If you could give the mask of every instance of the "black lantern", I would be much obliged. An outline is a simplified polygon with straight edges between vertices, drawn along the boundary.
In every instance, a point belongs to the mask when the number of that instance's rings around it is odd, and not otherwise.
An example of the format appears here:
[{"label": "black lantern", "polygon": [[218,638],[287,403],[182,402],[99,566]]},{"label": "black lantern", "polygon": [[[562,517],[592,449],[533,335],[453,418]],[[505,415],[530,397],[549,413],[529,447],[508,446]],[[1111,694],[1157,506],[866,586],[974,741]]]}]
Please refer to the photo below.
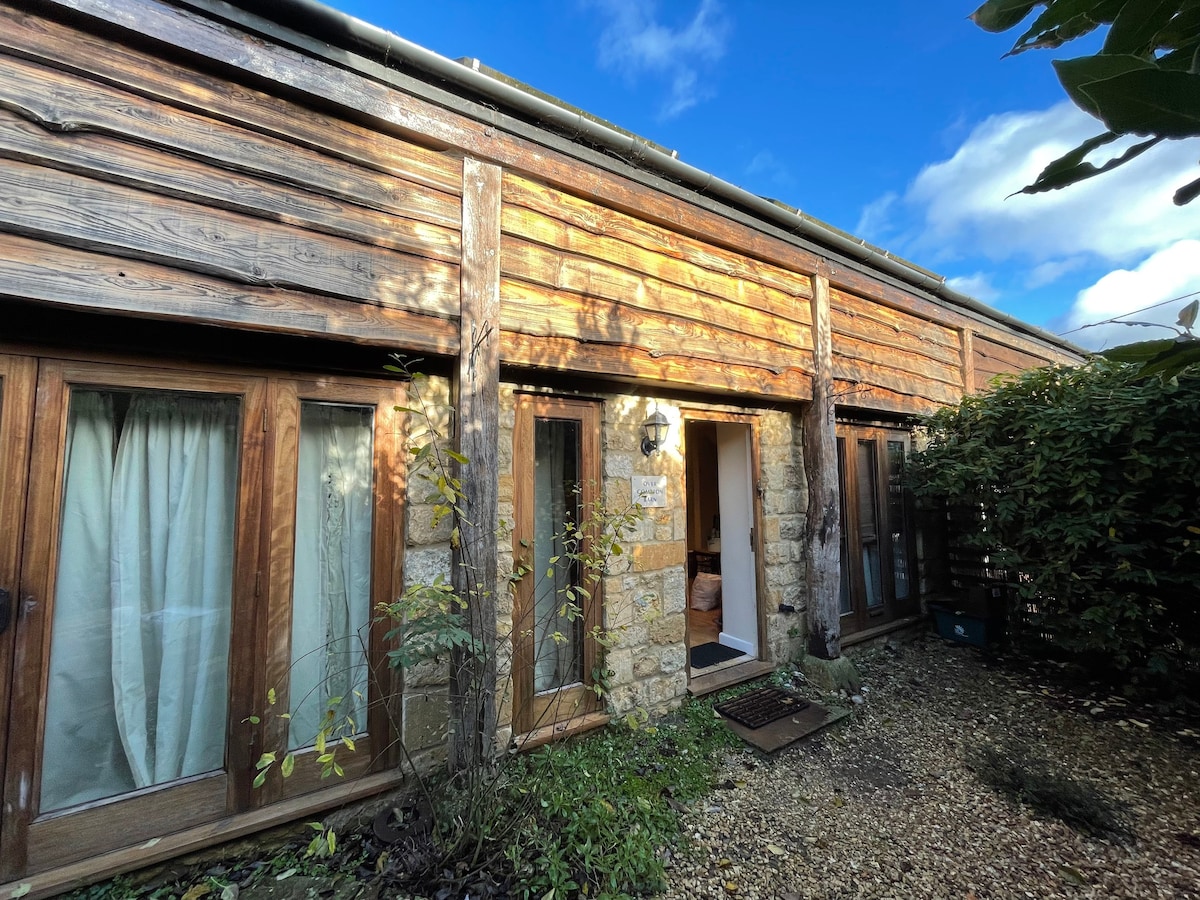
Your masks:
[{"label": "black lantern", "polygon": [[649,456],[657,450],[666,439],[669,429],[669,420],[657,409],[642,425],[644,436],[641,443],[641,450],[645,456]]}]

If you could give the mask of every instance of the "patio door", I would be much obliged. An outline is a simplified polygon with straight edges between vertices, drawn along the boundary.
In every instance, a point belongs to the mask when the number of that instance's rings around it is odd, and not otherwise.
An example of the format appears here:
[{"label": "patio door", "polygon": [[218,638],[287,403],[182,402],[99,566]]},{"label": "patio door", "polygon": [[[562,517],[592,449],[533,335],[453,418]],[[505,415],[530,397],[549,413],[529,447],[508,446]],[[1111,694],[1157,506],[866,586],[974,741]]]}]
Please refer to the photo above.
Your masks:
[{"label": "patio door", "polygon": [[[40,871],[110,849],[150,840],[188,825],[215,820],[247,802],[231,772],[249,771],[249,742],[229,739],[240,712],[231,709],[231,695],[249,696],[252,644],[230,645],[234,623],[252,621],[261,482],[249,474],[261,470],[264,382],[257,379],[43,359],[39,372],[16,622],[2,838],[3,875]],[[18,485],[18,476],[5,471],[5,492]],[[11,530],[22,517],[5,514],[2,527]],[[5,379],[5,417],[11,396]]]},{"label": "patio door", "polygon": [[914,535],[904,481],[904,467],[910,444],[909,433],[900,430],[840,424],[837,439],[842,502],[842,527],[840,608],[843,635],[880,626],[912,613],[916,603]]}]

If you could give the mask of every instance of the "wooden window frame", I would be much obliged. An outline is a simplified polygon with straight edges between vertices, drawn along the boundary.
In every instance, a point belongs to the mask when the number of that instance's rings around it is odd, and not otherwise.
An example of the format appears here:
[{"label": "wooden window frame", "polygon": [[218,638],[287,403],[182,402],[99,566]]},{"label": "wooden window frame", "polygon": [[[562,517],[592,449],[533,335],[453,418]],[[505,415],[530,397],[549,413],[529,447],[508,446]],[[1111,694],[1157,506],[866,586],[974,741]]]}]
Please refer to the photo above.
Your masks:
[{"label": "wooden window frame", "polygon": [[112,849],[115,818],[119,817],[122,844],[136,844],[194,824],[215,820],[245,804],[237,773],[249,770],[249,740],[239,724],[244,717],[237,701],[252,691],[253,640],[233,640],[237,622],[253,622],[255,565],[262,502],[264,378],[184,371],[173,369],[53,360],[41,361],[22,567],[22,607],[16,638],[12,710],[13,720],[36,723],[23,740],[11,742],[6,774],[6,797],[35,796],[40,785],[45,718],[44,702],[52,626],[64,469],[63,456],[71,391],[78,386],[120,390],[159,390],[241,397],[239,463],[236,498],[228,705],[224,769],[50,813],[34,815],[32,799],[25,807],[16,806],[6,817],[0,853],[4,872],[40,871]]},{"label": "wooden window frame", "polygon": [[[280,755],[288,745],[288,721],[277,714],[290,708],[289,674],[291,666],[292,600],[297,494],[297,473],[301,404],[307,401],[374,407],[371,620],[368,642],[368,715],[364,734],[355,737],[353,753],[339,752],[338,761],[348,779],[397,763],[400,704],[395,702],[401,683],[400,674],[388,665],[384,644],[389,624],[373,614],[376,608],[395,599],[402,585],[403,505],[405,482],[403,388],[345,379],[271,379],[267,412],[272,420],[268,453],[271,485],[266,539],[261,546],[268,599],[261,611],[263,674],[256,693],[260,703],[265,705],[269,690],[275,690],[275,707],[259,711],[262,722],[255,744]],[[277,766],[255,798],[260,806],[330,786],[329,780],[323,778],[312,747],[295,750],[295,770],[288,779],[280,777]]]},{"label": "wooden window frame", "polygon": [[[513,440],[514,512],[513,552],[515,565],[532,568],[533,536],[535,529],[534,493],[535,423],[538,418],[578,421],[580,436],[580,506],[587,511],[600,501],[601,481],[600,451],[601,435],[601,404],[597,401],[521,394],[517,399]],[[513,727],[516,734],[524,734],[584,717],[597,710],[601,702],[594,688],[592,673],[600,659],[595,640],[583,639],[582,683],[538,695],[533,690],[533,657],[529,640],[524,637],[532,622],[536,573],[518,581],[514,598],[512,641]],[[601,579],[589,588],[591,595],[581,626],[585,634],[596,627],[603,627],[605,617],[602,584]],[[595,535],[584,537],[589,546]]]},{"label": "wooden window frame", "polygon": [[[371,607],[392,600],[401,585],[404,541],[405,443],[404,386],[396,382],[348,377],[308,377],[117,360],[0,355],[0,440],[9,451],[0,467],[0,535],[22,539],[0,544],[0,578],[18,579],[11,593],[22,600],[15,623],[0,639],[5,686],[11,670],[11,720],[35,724],[12,740],[0,760],[7,798],[31,797],[27,805],[11,804],[0,833],[0,881],[80,865],[103,854],[134,858],[159,840],[194,842],[213,829],[233,829],[248,815],[265,825],[272,805],[279,805],[281,819],[296,815],[292,808],[317,809],[321,790],[347,796],[363,793],[343,779],[323,780],[309,750],[300,752],[292,779],[270,778],[260,790],[252,787],[256,760],[263,751],[286,749],[286,719],[265,715],[268,686],[284,678],[276,708],[287,710],[286,672],[290,665],[291,592],[300,402],[311,401],[375,406]],[[64,470],[64,453],[71,392],[75,388],[172,391],[233,396],[240,401],[228,698],[223,769],[45,814],[35,813],[40,775]],[[368,702],[367,735],[339,760],[348,779],[363,775],[381,787],[397,779],[384,769],[396,764],[399,704],[388,710],[380,701],[398,696],[402,678],[385,664],[386,623],[373,621],[369,637],[374,695]]]},{"label": "wooden window frame", "polygon": [[[840,615],[843,635],[849,635],[902,618],[917,604],[917,579],[912,576],[910,596],[903,602],[896,599],[892,556],[884,539],[887,533],[888,441],[903,442],[906,459],[911,451],[911,432],[904,429],[839,422],[836,427],[841,472],[842,526],[847,555],[846,562],[852,610]],[[857,474],[856,454],[859,441],[870,440],[875,444],[875,476],[876,482],[875,513],[880,531],[880,586],[884,601],[874,609],[866,607],[866,588],[862,560],[860,527],[856,512],[861,488]],[[915,520],[911,500],[906,491],[903,512],[906,528],[905,552],[914,576],[916,561]]]}]

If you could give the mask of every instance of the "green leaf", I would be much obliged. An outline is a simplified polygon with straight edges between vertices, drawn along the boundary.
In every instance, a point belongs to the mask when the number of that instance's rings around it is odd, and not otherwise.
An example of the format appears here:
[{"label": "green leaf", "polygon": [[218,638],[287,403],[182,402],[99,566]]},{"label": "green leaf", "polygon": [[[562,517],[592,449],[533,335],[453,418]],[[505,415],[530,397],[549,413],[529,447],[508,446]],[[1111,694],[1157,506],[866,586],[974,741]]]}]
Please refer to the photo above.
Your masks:
[{"label": "green leaf", "polygon": [[[1134,71],[1153,69],[1153,64],[1140,57],[1129,55],[1110,56],[1094,55],[1065,60],[1054,60],[1052,64],[1063,87],[1072,101],[1084,111],[1097,118],[1103,119],[1099,108],[1086,88],[1106,80],[1122,76]],[[1111,131],[1122,133],[1121,129],[1109,127]]]},{"label": "green leaf", "polygon": [[284,758],[281,764],[281,771],[282,777],[286,778],[290,777],[294,770],[295,762],[294,754],[289,753]]},{"label": "green leaf", "polygon": [[267,694],[267,698],[269,705],[275,705],[277,701],[277,696],[276,692],[274,688],[269,688]]},{"label": "green leaf", "polygon": [[1163,340],[1145,341],[1122,345],[1102,351],[1100,355],[1109,360],[1128,363],[1143,364],[1147,362],[1172,348],[1176,342],[1172,339],[1161,339]]},{"label": "green leaf", "polygon": [[1157,49],[1156,36],[1170,21],[1180,7],[1180,0],[1138,0],[1138,2],[1127,2],[1116,17],[1105,40],[1103,54],[1145,54]]},{"label": "green leaf", "polygon": [[[1080,60],[1056,61],[1054,65],[1064,86],[1081,107],[1103,121],[1110,130],[1123,134],[1140,134],[1179,139],[1200,136],[1200,75],[1182,71],[1159,69],[1134,56],[1091,57],[1092,61],[1106,59],[1105,65],[1076,65]],[[1121,60],[1110,66],[1111,60]],[[1080,103],[1079,96],[1087,98]]]},{"label": "green leaf", "polygon": [[1200,195],[1200,178],[1184,186],[1177,190],[1173,197],[1173,203],[1178,206],[1186,205]]},{"label": "green leaf", "polygon": [[271,765],[276,761],[276,754],[273,752],[264,752],[256,763],[256,768],[260,770],[265,769]]},{"label": "green leaf", "polygon": [[969,18],[982,29],[995,33],[1004,31],[1020,23],[1033,9],[1042,4],[1037,0],[988,0],[973,12]]},{"label": "green leaf", "polygon": [[264,769],[258,773],[253,780],[252,787],[256,789],[262,787],[266,780],[268,769]]}]

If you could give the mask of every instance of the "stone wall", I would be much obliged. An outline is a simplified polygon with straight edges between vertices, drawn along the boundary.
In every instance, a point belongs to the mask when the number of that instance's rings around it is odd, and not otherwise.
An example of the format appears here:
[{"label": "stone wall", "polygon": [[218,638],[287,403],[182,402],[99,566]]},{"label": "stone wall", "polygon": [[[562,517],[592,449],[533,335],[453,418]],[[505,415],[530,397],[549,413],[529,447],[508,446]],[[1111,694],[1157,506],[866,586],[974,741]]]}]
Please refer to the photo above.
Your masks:
[{"label": "stone wall", "polygon": [[[403,570],[405,589],[418,584],[430,584],[440,575],[447,580],[451,577],[451,521],[446,516],[435,524],[436,486],[421,476],[430,474],[413,468],[409,455],[406,491],[406,534]],[[410,668],[404,673],[401,716],[404,743],[409,753],[443,754],[446,744],[448,717],[448,662],[429,662]],[[420,378],[409,387],[409,407],[424,413],[409,413],[407,446],[419,446],[435,439],[447,442],[451,427],[450,382],[443,378]]]},{"label": "stone wall", "polygon": [[[681,409],[666,398],[607,395],[602,399],[602,501],[611,510],[625,509],[633,503],[631,478],[638,475],[666,476],[666,507],[647,509],[622,542],[624,553],[613,559],[603,580],[604,626],[616,639],[607,656],[611,689],[606,701],[610,712],[619,716],[642,710],[659,714],[682,702],[687,693],[687,530]],[[722,406],[720,412],[757,412],[762,512],[763,583],[759,588],[766,626],[765,657],[781,663],[795,656],[803,646],[805,598],[803,591],[802,534],[806,504],[799,415],[788,411],[751,411]],[[512,738],[512,595],[514,495],[513,440],[518,385],[500,385],[498,468],[499,506],[497,609],[499,746],[506,746]],[[449,520],[433,525],[435,488],[414,471],[408,472],[405,586],[431,582],[439,573],[449,579],[451,560]],[[447,721],[447,666],[426,664],[406,672],[403,705],[404,737],[410,750],[444,747]],[[445,379],[423,379],[410,403],[427,409],[428,422],[411,417],[411,443],[423,443],[429,429],[448,434],[450,385]],[[657,409],[671,422],[668,438],[661,450],[647,457],[640,451],[643,421]],[[687,409],[704,408],[689,402]]]}]

